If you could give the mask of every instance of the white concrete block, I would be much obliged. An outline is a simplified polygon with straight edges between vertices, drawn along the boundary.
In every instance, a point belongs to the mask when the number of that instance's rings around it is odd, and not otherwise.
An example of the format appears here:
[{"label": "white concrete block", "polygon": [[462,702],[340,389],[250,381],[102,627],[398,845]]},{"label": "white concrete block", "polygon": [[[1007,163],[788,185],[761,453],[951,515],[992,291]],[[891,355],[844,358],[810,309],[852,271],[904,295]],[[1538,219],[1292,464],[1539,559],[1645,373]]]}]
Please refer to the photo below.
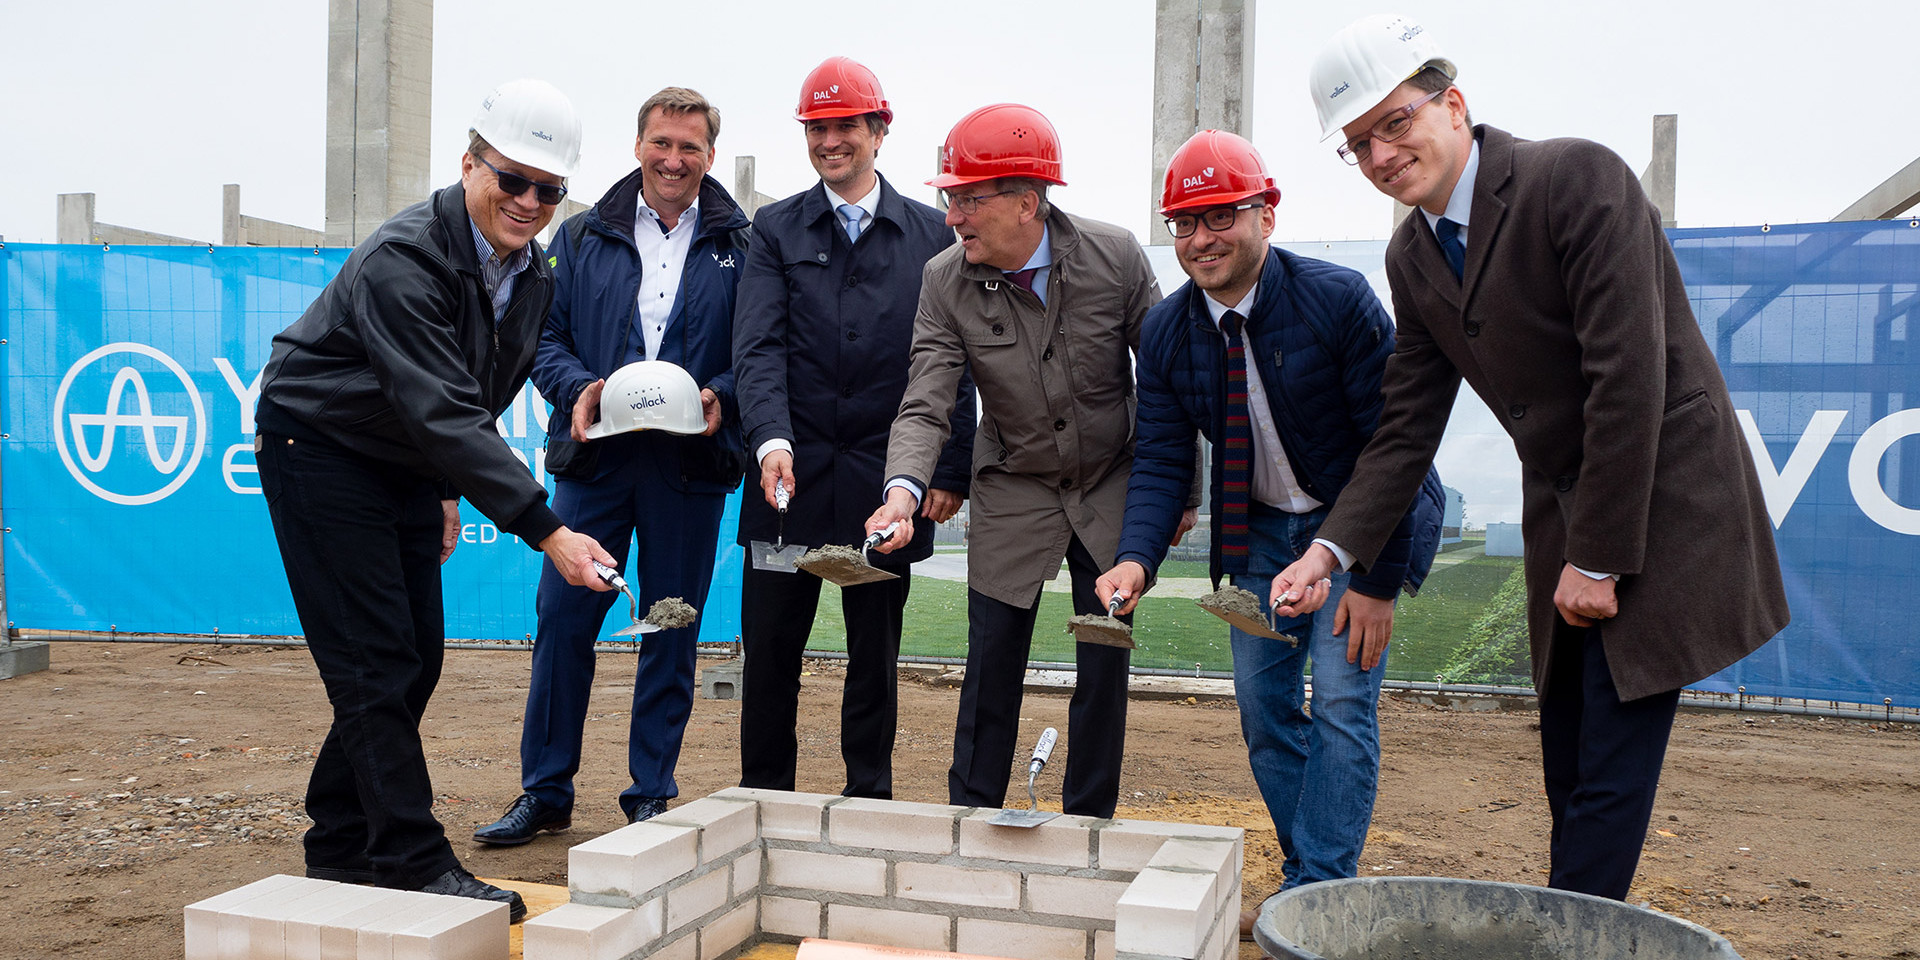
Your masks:
[{"label": "white concrete block", "polygon": [[744,798],[721,797],[716,795],[697,800],[653,818],[650,823],[668,826],[692,826],[700,831],[698,858],[702,864],[725,858],[740,848],[756,841],[759,837],[757,802]]},{"label": "white concrete block", "polygon": [[955,952],[1020,960],[1085,960],[1088,931],[1082,930],[967,918],[957,920],[957,931]]},{"label": "white concrete block", "polygon": [[764,852],[757,850],[751,850],[734,860],[731,866],[732,879],[731,898],[736,899],[757,895],[760,887],[765,859]]},{"label": "white concrete block", "polygon": [[667,930],[676,931],[728,903],[731,871],[723,867],[667,891],[665,898],[666,902]]},{"label": "white concrete block", "polygon": [[699,932],[692,931],[662,946],[656,948],[646,955],[647,960],[698,960],[699,954],[698,948]]},{"label": "white concrete block", "polygon": [[941,903],[1012,909],[1020,909],[1021,876],[1018,872],[972,869],[936,864],[902,862],[895,865],[895,895],[903,898]]},{"label": "white concrete block", "polygon": [[823,905],[815,901],[783,897],[763,896],[759,898],[760,910],[759,926],[762,933],[797,938],[816,938],[823,935]]},{"label": "white concrete block", "polygon": [[307,878],[281,874],[270,876],[254,882],[198,901],[183,908],[184,924],[185,954],[187,960],[215,960],[218,954],[219,916],[222,911],[289,886],[296,886],[311,882]]},{"label": "white concrete block", "polygon": [[698,827],[668,826],[644,820],[572,847],[568,855],[568,887],[573,892],[640,900],[651,890],[692,870],[697,864]]},{"label": "white concrete block", "polygon": [[1128,888],[1127,882],[1036,874],[1028,878],[1027,909],[1031,912],[1111,921],[1115,920],[1115,905]]},{"label": "white concrete block", "polygon": [[713,960],[745,943],[757,930],[757,903],[749,901],[721,916],[703,928],[699,937],[700,960]]},{"label": "white concrete block", "polygon": [[767,884],[774,888],[786,887],[807,890],[821,890],[860,895],[881,896],[886,894],[886,861],[880,859],[819,853],[795,850],[769,849],[767,853]]},{"label": "white concrete block", "polygon": [[831,843],[844,846],[943,855],[953,853],[954,820],[967,809],[943,805],[857,798],[853,798],[832,806],[827,812],[827,838]]},{"label": "white concrete block", "polygon": [[282,931],[285,960],[321,960],[322,929],[336,918],[390,897],[392,890],[339,883],[332,889],[302,900],[298,909],[288,915]]},{"label": "white concrete block", "polygon": [[951,922],[946,916],[878,909],[842,904],[829,904],[827,910],[827,939],[918,949],[950,951],[954,949],[950,937]]},{"label": "white concrete block", "polygon": [[331,882],[306,878],[295,878],[296,882],[273,886],[258,895],[235,902],[218,912],[216,923],[216,956],[223,960],[279,960],[283,955],[283,928],[285,915],[305,898],[333,886]]},{"label": "white concrete block", "polygon": [[1201,873],[1217,877],[1219,881],[1214,888],[1214,910],[1220,909],[1230,895],[1237,904],[1239,871],[1236,867],[1241,844],[1237,841],[1173,838],[1164,843],[1150,861],[1149,867],[1177,872]]},{"label": "white concrete block", "polygon": [[1090,851],[1094,825],[1103,822],[1092,818],[1063,815],[1032,829],[992,825],[987,821],[999,811],[981,810],[960,820],[959,854],[963,857],[1007,862],[1011,864],[1034,863],[1086,868],[1091,862]]},{"label": "white concrete block", "polygon": [[[659,935],[658,922],[648,923],[648,911],[567,903],[523,922],[523,960],[618,960],[655,939]],[[657,918],[660,909],[657,900],[651,912]]]},{"label": "white concrete block", "polygon": [[[425,907],[420,900],[429,899],[429,894],[388,890],[383,897],[355,910],[333,917],[321,930],[320,960],[358,960],[361,948],[360,933],[362,928],[392,916],[409,913],[417,916]],[[391,949],[389,940],[387,948],[390,954]]]},{"label": "white concrete block", "polygon": [[1148,821],[1120,820],[1107,824],[1099,830],[1097,867],[1108,870],[1136,872],[1146,867],[1153,856],[1167,840],[1175,838],[1239,842],[1244,833],[1241,829],[1206,825]]},{"label": "white concrete block", "polygon": [[1140,953],[1182,958],[1198,958],[1208,930],[1214,919],[1215,888],[1218,884],[1218,877],[1197,873],[1180,873],[1150,868],[1140,872],[1118,902],[1116,909],[1116,950],[1120,953]]},{"label": "white concrete block", "polygon": [[466,898],[442,897],[446,901],[438,915],[422,917],[413,923],[394,931],[391,938],[393,960],[507,960],[510,952],[509,932],[510,910],[507,904]]},{"label": "white concrete block", "polygon": [[1093,933],[1094,943],[1094,960],[1116,960],[1115,941],[1115,933],[1111,930],[1098,930]]},{"label": "white concrete block", "polygon": [[713,798],[746,798],[755,800],[759,807],[759,834],[762,839],[777,839],[816,842],[824,838],[824,809],[845,799],[839,796],[735,787],[712,794]]}]

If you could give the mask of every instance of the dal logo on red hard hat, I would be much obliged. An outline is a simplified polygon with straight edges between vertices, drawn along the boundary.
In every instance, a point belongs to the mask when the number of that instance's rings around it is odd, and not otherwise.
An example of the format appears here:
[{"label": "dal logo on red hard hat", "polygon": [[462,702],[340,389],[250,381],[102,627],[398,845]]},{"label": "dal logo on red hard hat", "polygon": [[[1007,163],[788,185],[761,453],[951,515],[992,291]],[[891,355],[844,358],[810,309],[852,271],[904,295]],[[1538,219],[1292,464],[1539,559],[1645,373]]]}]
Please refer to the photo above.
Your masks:
[{"label": "dal logo on red hard hat", "polygon": [[1167,164],[1161,207],[1163,213],[1234,203],[1258,195],[1269,205],[1277,203],[1280,195],[1257,150],[1245,139],[1229,132],[1203,129],[1181,145]]},{"label": "dal logo on red hard hat", "polygon": [[55,443],[63,465],[80,485],[101,499],[125,505],[143,505],[164,499],[182,486],[196,469],[208,437],[204,402],[185,369],[169,355],[144,343],[123,342],[105,345],[86,354],[68,369],[56,391],[52,418]]}]

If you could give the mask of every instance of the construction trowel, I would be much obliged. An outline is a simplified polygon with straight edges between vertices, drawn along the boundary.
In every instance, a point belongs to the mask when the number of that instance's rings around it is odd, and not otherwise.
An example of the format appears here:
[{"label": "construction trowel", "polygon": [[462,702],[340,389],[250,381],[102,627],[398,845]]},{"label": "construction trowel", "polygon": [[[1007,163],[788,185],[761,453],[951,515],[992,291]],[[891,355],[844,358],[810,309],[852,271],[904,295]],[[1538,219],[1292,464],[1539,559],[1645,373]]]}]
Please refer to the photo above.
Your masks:
[{"label": "construction trowel", "polygon": [[769,572],[793,573],[798,571],[797,563],[806,552],[804,545],[786,545],[784,539],[784,521],[788,511],[789,496],[784,479],[777,483],[775,494],[778,521],[776,541],[771,544],[761,541],[750,541],[753,569]]},{"label": "construction trowel", "polygon": [[1039,739],[1029,764],[1029,774],[1027,786],[1030,802],[1030,810],[1004,809],[987,821],[991,825],[1025,828],[1033,828],[1060,816],[1058,812],[1038,810],[1035,783],[1038,775],[1047,763],[1058,736],[1055,728],[1049,727],[1044,730]]},{"label": "construction trowel", "polygon": [[1077,642],[1093,643],[1131,649],[1136,649],[1131,627],[1117,618],[1117,611],[1128,599],[1123,593],[1116,592],[1109,600],[1106,616],[1087,615],[1072,617],[1067,626]]},{"label": "construction trowel", "polygon": [[623,593],[629,601],[632,626],[615,632],[613,636],[635,636],[659,631],[664,627],[644,621],[639,614],[637,599],[624,578],[614,569],[596,561],[592,561],[594,572],[606,583]]},{"label": "construction trowel", "polygon": [[843,587],[895,578],[899,575],[872,566],[865,558],[867,553],[889,538],[904,521],[897,521],[884,529],[870,533],[857,552],[851,548],[830,545],[808,551],[797,563],[798,568]]}]

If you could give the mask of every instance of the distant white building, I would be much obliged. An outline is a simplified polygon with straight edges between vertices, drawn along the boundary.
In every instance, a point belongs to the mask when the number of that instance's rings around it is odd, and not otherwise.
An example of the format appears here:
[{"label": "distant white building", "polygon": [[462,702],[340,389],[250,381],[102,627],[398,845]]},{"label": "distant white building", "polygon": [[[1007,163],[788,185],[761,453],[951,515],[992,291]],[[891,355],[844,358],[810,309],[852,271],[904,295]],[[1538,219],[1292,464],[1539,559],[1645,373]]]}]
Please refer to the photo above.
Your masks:
[{"label": "distant white building", "polygon": [[1504,556],[1519,557],[1523,555],[1522,525],[1517,523],[1488,523],[1486,529],[1485,552],[1486,556]]}]

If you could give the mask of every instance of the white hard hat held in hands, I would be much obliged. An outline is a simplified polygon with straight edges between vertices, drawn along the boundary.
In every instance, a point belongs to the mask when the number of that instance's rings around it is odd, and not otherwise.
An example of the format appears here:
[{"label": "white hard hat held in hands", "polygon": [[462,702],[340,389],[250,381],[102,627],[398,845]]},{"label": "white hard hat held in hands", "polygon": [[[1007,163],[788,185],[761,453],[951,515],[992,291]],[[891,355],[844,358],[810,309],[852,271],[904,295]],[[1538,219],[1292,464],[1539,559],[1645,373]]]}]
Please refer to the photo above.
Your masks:
[{"label": "white hard hat held in hands", "polygon": [[579,165],[581,150],[581,123],[569,99],[550,83],[534,79],[521,79],[502,84],[484,99],[470,126],[500,154],[518,163],[564,178],[574,176]]},{"label": "white hard hat held in hands", "polygon": [[624,365],[607,378],[600,399],[600,419],[584,431],[589,440],[637,430],[657,430],[686,435],[702,434],[706,427],[699,386],[688,372],[671,362],[648,359]]},{"label": "white hard hat held in hands", "polygon": [[1451,78],[1457,77],[1457,70],[1428,31],[1412,18],[1391,14],[1377,14],[1359,19],[1336,33],[1322,47],[1310,68],[1309,87],[1325,141],[1341,132],[1344,127],[1379,105],[1394,89],[1426,67],[1435,66]]}]

